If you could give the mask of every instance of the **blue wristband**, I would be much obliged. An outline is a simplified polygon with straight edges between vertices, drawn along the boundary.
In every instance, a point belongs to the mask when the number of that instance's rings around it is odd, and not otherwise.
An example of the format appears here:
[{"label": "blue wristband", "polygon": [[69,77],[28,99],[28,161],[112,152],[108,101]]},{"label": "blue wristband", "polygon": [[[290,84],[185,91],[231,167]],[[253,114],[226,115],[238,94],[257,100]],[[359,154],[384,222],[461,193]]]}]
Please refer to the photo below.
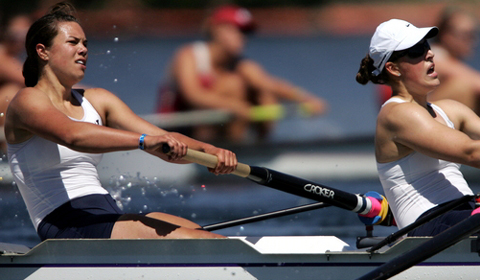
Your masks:
[{"label": "blue wristband", "polygon": [[139,149],[143,150],[145,149],[145,145],[144,141],[146,135],[147,136],[146,134],[142,134],[139,139]]}]

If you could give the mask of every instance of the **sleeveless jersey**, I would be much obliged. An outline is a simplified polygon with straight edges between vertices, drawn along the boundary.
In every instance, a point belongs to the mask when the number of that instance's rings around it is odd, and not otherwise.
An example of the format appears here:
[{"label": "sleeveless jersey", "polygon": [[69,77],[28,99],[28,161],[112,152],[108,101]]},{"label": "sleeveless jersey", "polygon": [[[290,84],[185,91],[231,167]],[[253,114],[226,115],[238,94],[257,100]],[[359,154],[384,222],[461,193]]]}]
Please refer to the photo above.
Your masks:
[{"label": "sleeveless jersey", "polygon": [[[103,155],[78,152],[35,135],[25,142],[14,144],[8,144],[8,160],[15,181],[26,204],[31,219],[36,229],[43,218],[58,207],[72,199],[91,194],[105,194],[109,193],[101,186],[96,167]],[[72,119],[76,121],[87,122],[103,126],[101,117],[89,101],[76,91],[72,90],[72,95],[80,102],[84,112],[84,117],[80,120]]]},{"label": "sleeveless jersey", "polygon": [[[422,214],[426,211],[438,205],[466,195],[473,195],[472,191],[465,180],[460,170],[460,164],[434,158],[425,155],[415,151],[396,161],[385,163],[377,163],[377,168],[380,180],[387,199],[394,215],[397,224],[400,229],[412,223]],[[445,121],[450,128],[454,129],[454,125],[442,109],[434,104],[429,104]],[[383,106],[391,102],[403,103],[407,101],[397,98],[390,98]]]}]

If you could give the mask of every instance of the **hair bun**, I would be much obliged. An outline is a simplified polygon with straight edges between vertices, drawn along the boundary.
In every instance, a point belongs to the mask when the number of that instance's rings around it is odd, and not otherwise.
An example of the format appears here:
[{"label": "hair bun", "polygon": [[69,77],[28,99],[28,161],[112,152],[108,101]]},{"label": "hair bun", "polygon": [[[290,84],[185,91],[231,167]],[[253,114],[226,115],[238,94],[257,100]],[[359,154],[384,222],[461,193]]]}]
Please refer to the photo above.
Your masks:
[{"label": "hair bun", "polygon": [[360,66],[360,67],[355,77],[357,82],[363,85],[365,85],[370,81],[375,84],[384,84],[389,81],[388,80],[388,76],[385,70],[385,69],[377,76],[373,75],[372,72],[376,69],[373,65],[373,59],[367,54],[362,60]]},{"label": "hair bun", "polygon": [[56,4],[49,8],[48,14],[51,14],[60,13],[73,16],[76,14],[76,10],[74,6],[70,3],[66,1],[64,1]]}]

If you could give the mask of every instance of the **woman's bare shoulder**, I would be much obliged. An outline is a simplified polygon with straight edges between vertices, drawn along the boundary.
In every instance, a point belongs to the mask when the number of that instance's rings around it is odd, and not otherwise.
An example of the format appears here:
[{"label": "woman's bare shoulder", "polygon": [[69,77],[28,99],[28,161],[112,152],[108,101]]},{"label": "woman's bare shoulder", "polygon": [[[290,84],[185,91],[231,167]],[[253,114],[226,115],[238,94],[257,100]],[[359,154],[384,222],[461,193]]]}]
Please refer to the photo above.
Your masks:
[{"label": "woman's bare shoulder", "polygon": [[467,106],[464,104],[455,100],[447,99],[444,99],[433,102],[433,104],[441,108],[449,117],[452,116],[460,114],[462,115],[465,114],[475,114],[472,109]]},{"label": "woman's bare shoulder", "polygon": [[432,102],[434,104],[442,108],[443,109],[457,108],[461,108],[462,109],[468,107],[462,103],[455,100],[449,99],[443,99],[441,100],[440,100]]},{"label": "woman's bare shoulder", "polygon": [[397,102],[390,102],[390,103],[383,105],[379,113],[379,117],[393,117],[391,116],[396,117],[407,115],[414,112],[424,109],[419,105],[415,103],[411,102],[401,102],[403,103]]},{"label": "woman's bare shoulder", "polygon": [[454,122],[456,127],[461,123],[465,121],[470,121],[477,120],[478,118],[477,114],[470,108],[464,104],[460,102],[454,100],[448,99],[443,99],[432,103],[441,108],[447,115],[452,122]]},{"label": "woman's bare shoulder", "polygon": [[113,93],[103,88],[88,88],[83,91],[83,96],[91,103],[96,105],[108,103],[118,99],[118,97]]},{"label": "woman's bare shoulder", "polygon": [[43,99],[48,99],[47,95],[45,93],[38,89],[31,87],[27,87],[20,89],[15,95],[13,99],[12,99],[10,103],[21,103],[33,101],[32,99],[36,100],[34,101],[39,101]]},{"label": "woman's bare shoulder", "polygon": [[398,129],[406,126],[410,126],[416,123],[421,123],[425,121],[431,120],[427,110],[421,106],[415,103],[410,102],[398,103],[394,103],[393,102],[383,106],[378,115],[377,119],[377,123],[391,129]]},{"label": "woman's bare shoulder", "polygon": [[180,59],[188,59],[193,58],[193,48],[194,44],[193,43],[191,44],[184,45],[180,47],[175,51],[173,59],[173,62],[177,61]]}]

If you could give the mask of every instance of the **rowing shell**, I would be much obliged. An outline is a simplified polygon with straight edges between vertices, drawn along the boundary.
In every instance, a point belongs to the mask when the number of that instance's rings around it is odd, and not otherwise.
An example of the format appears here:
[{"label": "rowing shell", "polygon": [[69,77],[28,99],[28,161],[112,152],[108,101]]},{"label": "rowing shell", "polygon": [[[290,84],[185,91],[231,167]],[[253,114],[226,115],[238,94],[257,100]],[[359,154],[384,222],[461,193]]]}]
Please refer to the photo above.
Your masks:
[{"label": "rowing shell", "polygon": [[[350,248],[347,243],[333,236],[272,236],[268,237],[233,237],[229,239],[173,240],[46,240],[25,253],[4,252],[0,257],[0,274],[10,279],[175,279],[296,279],[355,279],[409,250],[421,244],[430,238],[407,238],[390,247],[374,253]],[[476,279],[480,267],[480,258],[476,250],[477,238],[471,237],[462,241],[419,264],[395,276],[390,279]]]}]

